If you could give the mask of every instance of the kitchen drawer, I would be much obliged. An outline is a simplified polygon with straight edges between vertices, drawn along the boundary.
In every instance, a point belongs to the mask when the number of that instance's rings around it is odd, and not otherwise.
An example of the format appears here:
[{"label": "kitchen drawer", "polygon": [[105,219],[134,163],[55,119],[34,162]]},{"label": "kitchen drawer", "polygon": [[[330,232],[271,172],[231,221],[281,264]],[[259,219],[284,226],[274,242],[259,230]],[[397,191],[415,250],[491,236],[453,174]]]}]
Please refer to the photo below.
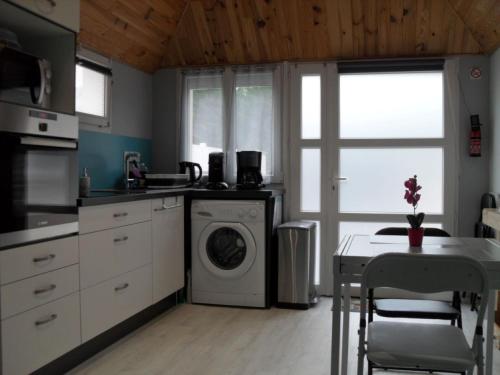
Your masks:
[{"label": "kitchen drawer", "polygon": [[144,309],[152,304],[152,270],[151,265],[145,266],[102,283],[81,291],[82,325],[82,341],[84,342],[94,337],[133,315]]},{"label": "kitchen drawer", "polygon": [[78,265],[74,265],[57,270],[2,286],[0,289],[1,309],[1,318],[4,319],[8,317],[25,311],[35,307],[52,301],[75,292],[79,291],[79,274]]},{"label": "kitchen drawer", "polygon": [[28,374],[71,350],[80,344],[81,340],[80,329],[80,316],[79,293],[74,293],[65,297],[34,309],[2,321],[1,325],[2,349],[2,362],[3,374]]},{"label": "kitchen drawer", "polygon": [[79,207],[79,230],[81,234],[123,226],[146,221],[151,220],[151,200],[136,201],[123,203],[85,207]]},{"label": "kitchen drawer", "polygon": [[136,224],[92,233],[80,236],[79,240],[80,254],[80,274],[81,288],[83,289],[137,268],[146,264],[151,263],[152,258],[151,237],[151,222],[144,222]]},{"label": "kitchen drawer", "polygon": [[78,264],[78,236],[74,236],[56,240],[39,243],[22,247],[18,247],[8,250],[0,251],[0,284],[5,284],[33,276],[74,264]]}]

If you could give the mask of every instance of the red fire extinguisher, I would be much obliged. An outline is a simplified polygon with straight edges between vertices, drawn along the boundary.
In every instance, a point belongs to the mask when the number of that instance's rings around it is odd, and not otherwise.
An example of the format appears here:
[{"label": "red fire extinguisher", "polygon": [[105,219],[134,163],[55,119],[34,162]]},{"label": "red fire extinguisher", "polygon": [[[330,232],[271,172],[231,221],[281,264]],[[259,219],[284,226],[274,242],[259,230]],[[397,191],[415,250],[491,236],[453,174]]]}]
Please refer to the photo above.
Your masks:
[{"label": "red fire extinguisher", "polygon": [[481,157],[481,132],[480,127],[481,125],[479,119],[479,115],[473,115],[470,117],[471,121],[471,125],[469,150],[469,155],[472,157]]}]

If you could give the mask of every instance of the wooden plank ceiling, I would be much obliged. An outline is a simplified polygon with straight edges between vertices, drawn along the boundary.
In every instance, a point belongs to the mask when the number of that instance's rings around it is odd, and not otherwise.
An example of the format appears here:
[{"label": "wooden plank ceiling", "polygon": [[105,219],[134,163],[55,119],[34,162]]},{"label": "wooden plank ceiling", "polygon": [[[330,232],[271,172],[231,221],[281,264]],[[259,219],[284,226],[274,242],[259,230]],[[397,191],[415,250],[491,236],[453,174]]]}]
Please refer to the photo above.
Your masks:
[{"label": "wooden plank ceiling", "polygon": [[435,56],[459,54],[490,53],[500,46],[500,0],[81,0],[81,32],[79,38],[82,45],[108,56],[125,62],[147,72],[153,72],[161,67],[257,63],[281,61],[306,61],[330,59],[351,59],[397,57]]}]

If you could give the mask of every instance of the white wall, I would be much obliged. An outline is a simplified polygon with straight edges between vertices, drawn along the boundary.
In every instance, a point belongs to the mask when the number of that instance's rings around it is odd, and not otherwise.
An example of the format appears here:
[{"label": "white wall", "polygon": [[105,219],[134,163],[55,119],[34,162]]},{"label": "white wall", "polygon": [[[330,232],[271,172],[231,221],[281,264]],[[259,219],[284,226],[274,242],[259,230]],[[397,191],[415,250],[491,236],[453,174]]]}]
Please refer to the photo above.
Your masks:
[{"label": "white wall", "polygon": [[[481,214],[480,201],[482,194],[489,192],[489,169],[490,153],[489,146],[491,125],[490,121],[489,82],[489,56],[472,55],[470,56],[461,56],[459,66],[459,78],[461,87],[460,110],[460,118],[459,147],[460,163],[459,172],[460,176],[459,189],[459,203],[458,236],[474,236],[474,226]],[[482,125],[482,157],[469,157],[470,115],[468,111],[472,114],[479,114]],[[470,68],[479,67],[482,72],[482,78],[475,80],[470,78]]]},{"label": "white wall", "polygon": [[490,190],[500,195],[500,47],[490,58],[490,110],[491,132],[491,144],[490,173]]}]

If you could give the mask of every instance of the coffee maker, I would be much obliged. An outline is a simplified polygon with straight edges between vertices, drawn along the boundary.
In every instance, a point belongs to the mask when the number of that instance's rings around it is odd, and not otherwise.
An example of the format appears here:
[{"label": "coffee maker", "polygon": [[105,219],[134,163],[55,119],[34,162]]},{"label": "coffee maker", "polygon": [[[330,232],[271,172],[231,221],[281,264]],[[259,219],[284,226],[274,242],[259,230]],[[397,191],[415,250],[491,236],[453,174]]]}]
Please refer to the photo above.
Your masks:
[{"label": "coffee maker", "polygon": [[213,152],[209,154],[209,163],[208,182],[206,186],[207,189],[219,190],[223,190],[228,189],[228,184],[224,180],[224,168],[225,160],[223,152]]},{"label": "coffee maker", "polygon": [[262,183],[263,179],[261,172],[261,165],[262,153],[258,151],[238,151],[237,154],[237,189],[256,189],[266,186]]}]

